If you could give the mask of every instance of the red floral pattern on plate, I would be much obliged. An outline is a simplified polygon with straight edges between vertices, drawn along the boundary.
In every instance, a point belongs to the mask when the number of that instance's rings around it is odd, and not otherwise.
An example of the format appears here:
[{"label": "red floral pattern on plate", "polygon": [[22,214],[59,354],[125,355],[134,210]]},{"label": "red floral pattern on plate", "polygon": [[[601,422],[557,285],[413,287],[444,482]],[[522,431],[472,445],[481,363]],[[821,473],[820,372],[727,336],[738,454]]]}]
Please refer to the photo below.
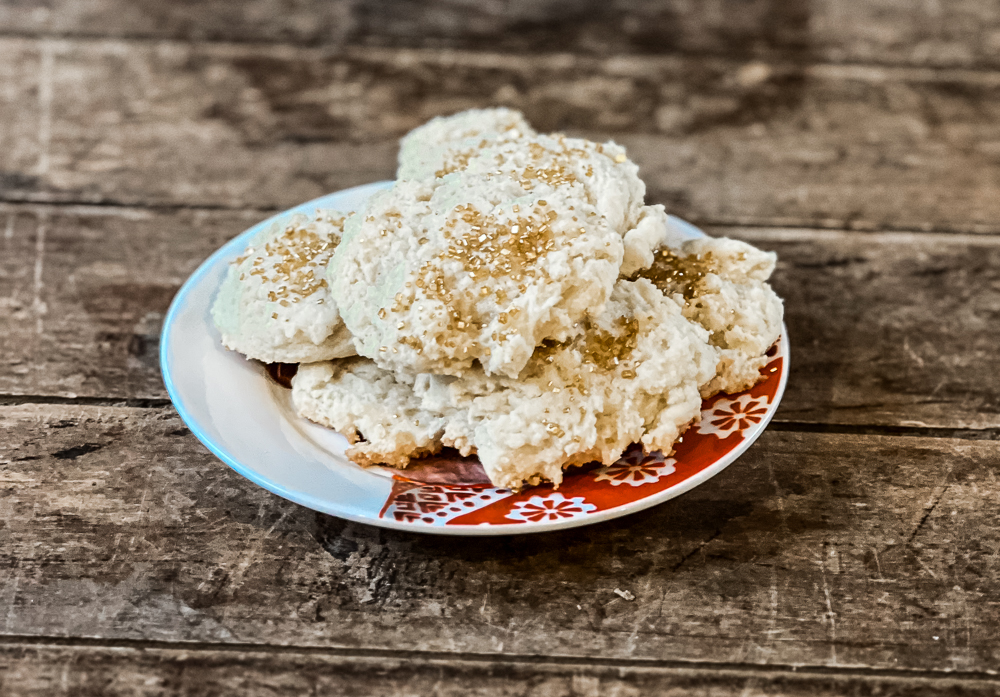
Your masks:
[{"label": "red floral pattern on plate", "polygon": [[[456,458],[444,458],[421,465],[425,472],[392,470],[393,488],[379,516],[417,526],[460,525],[464,526],[541,524],[584,518],[667,493],[720,462],[745,440],[756,437],[774,404],[785,367],[781,341],[768,352],[770,361],[761,371],[764,379],[748,391],[735,395],[719,394],[703,402],[701,421],[682,435],[669,458],[660,453],[644,453],[641,446],[634,445],[612,466],[593,464],[567,471],[558,493],[548,484],[516,492],[483,484],[475,464],[455,462]],[[462,484],[455,481],[456,464],[462,464],[470,479]],[[435,474],[432,470],[441,466],[449,471]]]},{"label": "red floral pattern on plate", "polygon": [[631,449],[616,463],[595,470],[595,482],[607,481],[612,486],[618,486],[622,484],[637,486],[654,482],[675,471],[674,465],[676,461],[672,458],[665,458],[661,452],[645,453],[640,448]]},{"label": "red floral pattern on plate", "polygon": [[421,485],[406,481],[396,480],[394,484],[393,492],[380,513],[380,517],[386,517],[403,522],[443,525],[456,517],[494,503],[510,495],[510,490],[484,486],[469,486]]},{"label": "red floral pattern on plate", "polygon": [[544,522],[570,519],[579,517],[597,509],[594,504],[586,503],[582,497],[576,497],[568,499],[559,493],[552,493],[545,496],[532,496],[529,500],[516,503],[511,511],[505,517],[510,520],[532,522]]},{"label": "red floral pattern on plate", "polygon": [[731,399],[724,399],[717,402],[707,412],[703,410],[702,420],[696,427],[699,433],[712,434],[724,439],[737,432],[742,432],[763,421],[766,415],[769,401],[767,396],[755,397],[745,393]]}]

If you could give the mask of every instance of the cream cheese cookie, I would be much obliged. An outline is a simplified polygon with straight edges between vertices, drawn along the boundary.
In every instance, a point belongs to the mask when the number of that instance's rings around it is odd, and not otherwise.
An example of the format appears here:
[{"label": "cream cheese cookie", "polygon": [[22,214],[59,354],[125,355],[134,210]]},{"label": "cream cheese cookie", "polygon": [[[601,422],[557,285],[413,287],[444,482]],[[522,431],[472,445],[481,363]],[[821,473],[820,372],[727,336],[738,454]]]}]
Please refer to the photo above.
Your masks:
[{"label": "cream cheese cookie", "polygon": [[327,272],[332,294],[355,338],[357,351],[387,370],[461,375],[478,359],[487,374],[518,375],[536,347],[545,340],[563,341],[580,332],[579,324],[587,315],[601,312],[619,273],[623,254],[623,240],[588,202],[579,200],[572,189],[546,187],[543,193],[524,189],[515,177],[465,172],[452,174],[434,186],[427,182],[399,181],[392,189],[374,196],[363,215],[352,219]]},{"label": "cream cheese cookie", "polygon": [[681,305],[684,316],[708,330],[711,344],[720,350],[718,374],[701,389],[706,397],[719,392],[735,393],[750,388],[761,379],[760,370],[769,361],[765,354],[779,337],[783,318],[783,303],[766,282],[775,268],[776,254],[762,251],[744,242],[731,239],[707,237],[688,241],[674,247],[663,247],[657,252],[654,264],[639,275],[650,280],[661,290]]},{"label": "cream cheese cookie", "polygon": [[408,133],[401,141],[397,179],[434,179],[464,168],[472,157],[489,145],[500,142],[513,141],[537,135],[520,112],[502,107],[487,109],[472,109],[449,116],[437,117]]},{"label": "cream cheese cookie", "polygon": [[558,134],[542,135],[489,144],[470,159],[464,169],[469,173],[511,177],[527,191],[542,193],[558,188],[573,190],[599,213],[617,233],[623,235],[637,224],[646,187],[638,175],[638,167],[628,158],[624,148],[612,142],[599,143]]},{"label": "cream cheese cookie", "polygon": [[300,414],[366,440],[347,454],[358,463],[387,462],[400,466],[416,454],[435,451],[441,444],[457,448],[464,454],[476,453],[490,479],[496,486],[516,488],[545,481],[560,484],[565,466],[595,461],[612,464],[631,443],[639,442],[648,450],[670,451],[683,430],[701,414],[700,386],[713,378],[719,353],[708,344],[706,331],[683,317],[679,306],[646,281],[619,281],[603,313],[585,322],[583,333],[565,343],[549,342],[539,348],[518,377],[490,376],[476,367],[460,377],[421,375],[412,378],[380,369],[372,363],[320,364],[293,379],[293,395]]},{"label": "cream cheese cookie", "polygon": [[352,339],[330,295],[325,276],[326,267],[341,237],[345,216],[335,211],[320,211],[314,216],[296,215],[274,224],[253,240],[243,254],[230,265],[212,308],[212,317],[226,347],[260,361],[293,363],[325,360],[355,354]]},{"label": "cream cheese cookie", "polygon": [[314,363],[301,365],[292,380],[292,400],[299,415],[336,430],[352,444],[345,453],[351,460],[362,465],[384,464],[403,467],[413,458],[438,452],[442,447],[444,420],[442,416],[428,413],[420,407],[420,400],[414,396],[414,378],[393,374],[378,367],[368,359],[352,358],[339,361]]},{"label": "cream cheese cookie", "polygon": [[558,188],[571,189],[597,211],[625,240],[622,274],[630,274],[648,265],[666,226],[666,216],[662,206],[644,206],[645,185],[638,175],[638,166],[628,158],[625,149],[613,142],[599,143],[557,134],[535,134],[518,112],[500,109],[466,112],[434,121],[404,137],[398,175],[402,179],[422,179],[435,186],[435,181],[456,172],[467,171],[471,173],[513,178],[526,190],[541,195]]}]

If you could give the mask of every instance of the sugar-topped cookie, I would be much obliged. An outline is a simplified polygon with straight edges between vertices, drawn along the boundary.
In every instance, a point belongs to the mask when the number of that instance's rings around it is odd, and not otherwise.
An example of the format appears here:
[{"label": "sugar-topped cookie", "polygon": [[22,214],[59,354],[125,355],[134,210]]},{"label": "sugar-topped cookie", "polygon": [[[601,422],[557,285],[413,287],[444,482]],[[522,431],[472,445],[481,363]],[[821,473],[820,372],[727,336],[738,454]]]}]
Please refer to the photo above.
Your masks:
[{"label": "sugar-topped cookie", "polygon": [[679,306],[646,281],[619,281],[603,313],[584,322],[583,333],[565,342],[548,342],[538,349],[518,377],[490,376],[477,367],[458,377],[425,374],[412,377],[380,369],[371,362],[356,360],[307,366],[293,381],[293,397],[300,414],[360,439],[347,454],[358,463],[387,462],[402,467],[411,458],[448,446],[477,455],[494,485],[516,488],[545,481],[560,483],[564,467],[594,461],[613,463],[631,443],[642,443],[647,450],[669,451],[686,426],[699,417],[702,399],[698,388],[714,378],[719,352],[707,343],[707,331],[683,317]]},{"label": "sugar-topped cookie", "polygon": [[320,211],[315,216],[295,215],[276,223],[261,233],[230,266],[212,308],[212,317],[226,347],[263,362],[307,362],[354,355],[353,341],[330,295],[325,275],[326,267],[341,237],[345,216],[337,211]]}]

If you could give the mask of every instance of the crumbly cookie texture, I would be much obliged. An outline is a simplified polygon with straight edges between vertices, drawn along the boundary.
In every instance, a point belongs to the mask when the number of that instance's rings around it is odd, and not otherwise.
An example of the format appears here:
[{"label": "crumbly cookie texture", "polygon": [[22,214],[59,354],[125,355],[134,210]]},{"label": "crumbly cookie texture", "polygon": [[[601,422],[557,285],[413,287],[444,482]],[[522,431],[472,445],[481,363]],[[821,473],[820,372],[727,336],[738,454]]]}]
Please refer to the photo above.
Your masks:
[{"label": "crumbly cookie texture", "polygon": [[640,215],[646,186],[639,177],[637,165],[628,159],[625,149],[613,142],[599,143],[557,134],[542,134],[528,138],[492,143],[470,159],[463,169],[471,173],[510,177],[518,182],[525,190],[545,192],[552,188],[568,189],[592,206],[620,236],[634,228]]},{"label": "crumbly cookie texture", "polygon": [[639,177],[637,165],[628,158],[625,149],[613,142],[599,143],[557,134],[536,134],[519,112],[501,108],[462,112],[453,116],[437,118],[407,135],[402,141],[398,177],[402,179],[417,179],[432,182],[459,171],[513,177],[525,189],[540,192],[551,187],[570,188],[595,208],[624,239],[625,251],[621,273],[628,275],[648,266],[666,228],[666,215],[662,206],[644,206],[645,184]]},{"label": "crumbly cookie texture", "polygon": [[775,268],[776,254],[762,251],[744,242],[731,239],[706,237],[687,241],[678,246],[660,248],[652,266],[640,273],[681,306],[684,316],[708,330],[711,344],[719,349],[720,359],[717,375],[701,388],[705,397],[719,392],[736,393],[750,388],[761,379],[760,370],[768,361],[766,353],[780,335],[783,316],[783,303],[766,282]]},{"label": "crumbly cookie texture", "polygon": [[[719,352],[708,344],[707,331],[684,318],[678,305],[655,288],[648,280],[618,281],[603,313],[584,322],[584,333],[563,343],[549,342],[539,348],[518,377],[491,376],[475,367],[460,377],[421,375],[411,379],[359,361],[310,367],[293,380],[293,397],[302,415],[348,433],[360,433],[367,443],[347,453],[359,463],[388,462],[401,467],[415,453],[434,452],[439,443],[457,448],[464,454],[476,453],[494,485],[516,489],[545,481],[560,484],[564,467],[595,461],[612,464],[632,442],[641,442],[646,449],[669,452],[684,429],[701,414],[700,386],[714,377]],[[311,377],[324,369],[321,382]]]},{"label": "crumbly cookie texture", "polygon": [[346,437],[351,444],[346,453],[351,460],[363,465],[384,464],[403,467],[413,458],[435,453],[441,450],[444,418],[424,411],[414,396],[413,382],[379,368],[369,359],[353,358],[339,361],[314,363],[301,365],[292,380],[292,399],[298,413],[308,419],[334,429]]},{"label": "crumbly cookie texture", "polygon": [[489,375],[517,376],[539,344],[546,340],[565,341],[581,331],[579,323],[589,315],[601,312],[618,275],[623,255],[623,240],[587,200],[580,200],[573,190],[549,185],[526,189],[516,177],[461,171],[434,182],[398,181],[392,189],[373,196],[363,215],[351,219],[327,273],[331,291],[355,340],[357,351],[390,371],[463,375],[477,359]]},{"label": "crumbly cookie texture", "polygon": [[534,136],[535,132],[520,112],[505,108],[467,110],[450,116],[434,118],[427,123],[409,132],[401,141],[397,179],[433,179],[464,168],[472,157],[491,144]]},{"label": "crumbly cookie texture", "polygon": [[668,222],[668,218],[663,205],[644,206],[640,209],[635,227],[628,230],[623,234],[624,252],[620,273],[621,277],[627,277],[647,268],[653,263],[656,251],[674,237]]},{"label": "crumbly cookie texture", "polygon": [[493,485],[515,489],[544,482],[561,483],[565,467],[596,461],[611,465],[633,443],[668,454],[685,429],[700,417],[702,399],[720,391],[739,392],[755,384],[781,329],[783,305],[767,283],[776,257],[736,240],[713,238],[686,240],[687,232],[671,224],[663,207],[644,205],[645,186],[622,146],[535,132],[519,112],[501,108],[469,111],[431,121],[402,139],[397,182],[372,197],[361,215],[298,217],[265,233],[231,268],[212,312],[226,345],[261,360],[302,363],[292,382],[292,400],[299,415],[340,431],[352,443],[346,455],[361,465],[386,464],[398,467],[447,447],[478,456]]},{"label": "crumbly cookie texture", "polygon": [[310,362],[355,355],[353,341],[330,295],[324,271],[341,238],[345,215],[335,211],[319,211],[316,216],[295,215],[272,226],[252,241],[244,253],[230,265],[212,308],[212,317],[226,347],[265,362]]}]

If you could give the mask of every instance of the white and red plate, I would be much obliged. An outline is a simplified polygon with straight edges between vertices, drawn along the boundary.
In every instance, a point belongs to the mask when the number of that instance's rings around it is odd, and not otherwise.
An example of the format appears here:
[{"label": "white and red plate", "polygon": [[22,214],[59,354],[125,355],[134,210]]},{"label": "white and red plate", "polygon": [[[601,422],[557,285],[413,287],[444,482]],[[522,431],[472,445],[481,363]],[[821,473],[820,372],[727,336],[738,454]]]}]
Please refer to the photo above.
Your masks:
[{"label": "white and red plate", "polygon": [[[437,534],[488,535],[535,532],[591,524],[648,508],[696,487],[728,466],[754,442],[772,417],[783,393],[788,373],[787,330],[771,350],[762,381],[751,390],[735,395],[718,395],[704,402],[701,422],[690,428],[669,457],[632,448],[613,466],[587,466],[570,470],[557,491],[547,484],[516,493],[491,486],[475,458],[437,457],[403,471],[384,468],[362,468],[345,458],[346,440],[336,433],[297,417],[290,407],[289,392],[270,379],[262,366],[223,348],[210,316],[210,307],[228,264],[242,252],[251,237],[272,223],[273,218],[252,227],[219,249],[194,272],[175,297],[165,320],[161,340],[161,366],[167,390],[182,419],[209,450],[242,475],[273,493],[320,512],[378,526]],[[359,211],[369,196],[392,182],[381,182],[334,193],[298,206],[275,217],[322,208]],[[673,217],[670,222],[691,238],[705,233]]]}]

